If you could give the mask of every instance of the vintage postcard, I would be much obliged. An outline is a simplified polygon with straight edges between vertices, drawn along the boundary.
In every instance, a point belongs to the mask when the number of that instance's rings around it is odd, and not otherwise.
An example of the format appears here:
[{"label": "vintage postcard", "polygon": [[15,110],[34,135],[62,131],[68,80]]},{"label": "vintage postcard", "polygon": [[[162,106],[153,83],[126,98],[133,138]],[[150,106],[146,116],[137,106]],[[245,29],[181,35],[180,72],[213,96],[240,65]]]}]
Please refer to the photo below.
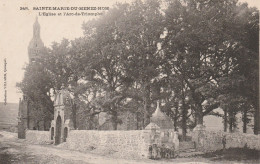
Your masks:
[{"label": "vintage postcard", "polygon": [[259,58],[259,16],[260,2],[255,0],[85,0],[0,0],[0,164],[21,163],[31,164],[40,163],[88,164],[177,163],[260,163]]}]

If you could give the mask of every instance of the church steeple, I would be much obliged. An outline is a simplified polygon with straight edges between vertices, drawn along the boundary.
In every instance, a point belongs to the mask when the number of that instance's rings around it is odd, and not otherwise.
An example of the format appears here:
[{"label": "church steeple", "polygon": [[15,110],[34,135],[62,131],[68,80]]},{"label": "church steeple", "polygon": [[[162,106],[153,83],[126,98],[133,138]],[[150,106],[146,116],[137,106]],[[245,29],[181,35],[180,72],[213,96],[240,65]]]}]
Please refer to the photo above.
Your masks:
[{"label": "church steeple", "polygon": [[44,47],[44,45],[40,37],[40,25],[38,21],[38,17],[37,16],[33,26],[33,37],[29,44],[28,49],[29,60],[30,64],[32,62],[38,61],[37,60],[39,57],[40,50]]},{"label": "church steeple", "polygon": [[33,37],[37,37],[40,38],[40,25],[38,21],[38,17],[37,16],[34,24],[33,27]]}]

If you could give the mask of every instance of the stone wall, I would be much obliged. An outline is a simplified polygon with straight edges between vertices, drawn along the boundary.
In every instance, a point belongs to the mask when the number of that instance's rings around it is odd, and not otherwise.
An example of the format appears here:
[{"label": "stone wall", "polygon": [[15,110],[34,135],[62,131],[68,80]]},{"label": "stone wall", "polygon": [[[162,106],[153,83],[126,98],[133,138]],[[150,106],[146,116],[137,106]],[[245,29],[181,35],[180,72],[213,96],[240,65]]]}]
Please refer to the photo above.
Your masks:
[{"label": "stone wall", "polygon": [[[123,158],[130,158],[134,159],[147,158],[168,158],[173,157],[173,155],[165,157],[163,154],[158,152],[171,151],[174,155],[174,150],[178,151],[176,147],[179,143],[173,139],[178,139],[178,136],[176,136],[173,130],[141,130],[119,131],[108,131],[86,130],[71,130],[68,135],[66,142],[59,146],[67,149],[76,150],[86,152],[90,152],[100,154],[107,154],[118,157]],[[156,155],[156,157],[153,157],[152,149],[155,145],[157,153],[161,154],[164,156]]]},{"label": "stone wall", "polygon": [[30,130],[26,130],[26,141],[27,141],[34,144],[43,144],[50,143],[50,135],[49,131],[44,131]]},{"label": "stone wall", "polygon": [[130,131],[105,131],[85,130],[71,130],[68,137],[66,142],[62,146],[67,147],[65,148],[81,151],[88,151],[97,149],[98,150],[104,150],[108,152],[115,153],[120,157],[141,158],[147,158],[149,152],[150,138],[150,130],[141,130],[143,131],[138,130]]},{"label": "stone wall", "polygon": [[209,152],[223,149],[225,147],[226,149],[231,148],[242,148],[246,147],[250,149],[260,150],[260,135],[247,134],[243,133],[229,133],[221,131],[207,131],[203,130],[201,131],[194,131],[193,134],[193,141],[195,141],[197,150],[199,150],[205,152]]}]

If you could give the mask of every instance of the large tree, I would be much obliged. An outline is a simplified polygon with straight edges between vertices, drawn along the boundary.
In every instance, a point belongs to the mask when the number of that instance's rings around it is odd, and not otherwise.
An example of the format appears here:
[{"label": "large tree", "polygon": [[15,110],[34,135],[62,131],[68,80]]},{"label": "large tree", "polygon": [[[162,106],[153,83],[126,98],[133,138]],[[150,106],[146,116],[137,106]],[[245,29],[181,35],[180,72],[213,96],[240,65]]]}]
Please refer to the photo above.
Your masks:
[{"label": "large tree", "polygon": [[[250,20],[243,19],[247,15],[252,17],[258,13],[255,10],[249,9],[244,5],[238,4],[236,0],[228,1],[220,1],[180,0],[169,1],[165,16],[166,18],[165,24],[166,30],[166,36],[163,44],[163,48],[172,66],[173,73],[181,75],[191,92],[191,97],[194,104],[197,117],[197,124],[203,124],[203,117],[219,106],[218,96],[225,93],[219,90],[220,82],[222,82],[222,78],[232,77],[234,79],[228,78],[230,83],[237,77],[238,69],[245,71],[245,67],[242,69],[244,62],[238,58],[244,58],[242,54],[244,52],[242,47],[244,47],[250,42],[247,38],[251,35],[245,31],[249,30],[251,32],[255,31],[247,27],[247,23],[256,29],[257,23],[256,16]],[[259,66],[253,62],[247,67],[253,67],[255,71],[252,72],[257,72],[257,66]],[[246,72],[244,76],[248,76],[253,73]],[[258,89],[254,88],[252,92],[256,93]],[[248,12],[240,12],[243,9]],[[253,43],[257,43],[256,38]],[[254,60],[258,62],[258,58]],[[249,78],[245,81],[249,82]],[[255,81],[255,86],[258,86]],[[241,36],[241,31],[243,32]]]},{"label": "large tree", "polygon": [[117,24],[119,28],[119,33],[122,37],[123,51],[123,63],[127,77],[132,80],[132,91],[134,91],[137,96],[130,96],[143,104],[144,122],[144,127],[150,122],[152,98],[152,89],[158,78],[160,74],[160,65],[161,63],[158,45],[161,40],[161,34],[163,34],[164,28],[162,25],[163,18],[162,13],[160,9],[160,1],[158,0],[147,1],[143,2],[139,0],[135,1],[125,9],[124,16]]},{"label": "large tree", "polygon": [[121,107],[120,109],[121,104],[125,97],[122,92],[127,89],[127,81],[125,81],[125,73],[122,67],[122,39],[120,34],[118,30],[117,23],[121,18],[124,14],[126,5],[118,4],[108,12],[102,17],[96,20],[89,21],[83,25],[84,34],[86,39],[85,47],[88,47],[85,52],[86,55],[84,59],[85,63],[85,70],[87,74],[85,79],[87,85],[92,87],[93,99],[92,105],[101,112],[105,112],[111,116],[112,125],[115,130],[117,129],[117,126],[120,121],[118,117]]}]

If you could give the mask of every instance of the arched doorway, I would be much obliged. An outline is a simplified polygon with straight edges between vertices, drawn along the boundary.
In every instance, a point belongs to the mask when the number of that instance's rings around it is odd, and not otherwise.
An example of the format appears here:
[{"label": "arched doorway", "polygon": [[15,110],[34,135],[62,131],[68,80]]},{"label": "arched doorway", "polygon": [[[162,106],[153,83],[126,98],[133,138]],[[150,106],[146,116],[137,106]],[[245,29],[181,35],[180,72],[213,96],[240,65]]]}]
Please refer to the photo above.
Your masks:
[{"label": "arched doorway", "polygon": [[68,135],[68,128],[66,126],[64,129],[64,142],[66,142],[66,139]]},{"label": "arched doorway", "polygon": [[62,124],[61,120],[62,122],[60,114],[57,118],[56,123],[56,131],[55,140],[55,144],[60,144],[61,142],[61,122]]}]

